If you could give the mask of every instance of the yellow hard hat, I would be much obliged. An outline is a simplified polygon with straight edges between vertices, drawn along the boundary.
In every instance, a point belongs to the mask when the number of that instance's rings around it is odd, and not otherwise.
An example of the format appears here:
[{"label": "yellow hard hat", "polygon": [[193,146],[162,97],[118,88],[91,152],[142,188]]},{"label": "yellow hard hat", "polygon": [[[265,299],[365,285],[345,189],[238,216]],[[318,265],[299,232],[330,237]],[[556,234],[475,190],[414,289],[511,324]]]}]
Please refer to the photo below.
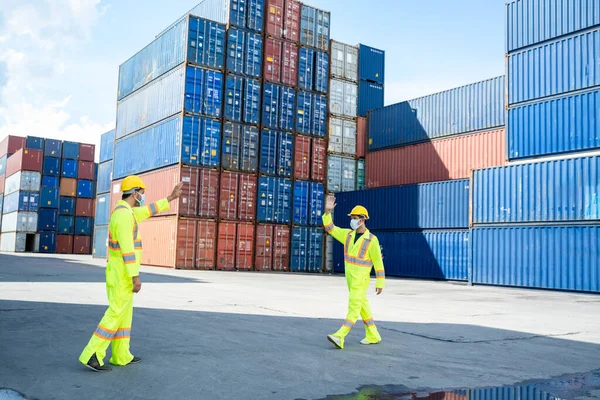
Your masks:
[{"label": "yellow hard hat", "polygon": [[133,175],[126,177],[123,181],[121,185],[121,191],[124,193],[132,192],[133,190],[140,189],[146,189],[146,188],[141,178],[137,176]]},{"label": "yellow hard hat", "polygon": [[369,219],[369,217],[367,209],[365,207],[358,205],[352,209],[352,210],[350,214],[347,215],[350,216],[363,216],[366,218],[364,219]]}]

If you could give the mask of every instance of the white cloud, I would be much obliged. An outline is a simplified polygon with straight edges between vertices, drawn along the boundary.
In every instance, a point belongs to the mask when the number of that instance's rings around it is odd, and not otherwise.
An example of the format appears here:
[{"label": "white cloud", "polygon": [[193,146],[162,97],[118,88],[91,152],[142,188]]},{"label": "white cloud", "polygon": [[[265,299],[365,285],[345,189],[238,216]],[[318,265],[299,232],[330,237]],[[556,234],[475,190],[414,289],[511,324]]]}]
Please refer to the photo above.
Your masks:
[{"label": "white cloud", "polygon": [[71,66],[77,63],[77,51],[90,37],[92,27],[105,11],[106,7],[101,5],[101,0],[3,0],[0,9],[0,70],[0,139],[10,134],[23,136],[32,135],[99,144],[100,134],[112,128],[113,122],[97,121],[91,116],[83,116],[74,121],[68,110],[72,93],[66,92],[64,83],[70,79],[65,74]]}]

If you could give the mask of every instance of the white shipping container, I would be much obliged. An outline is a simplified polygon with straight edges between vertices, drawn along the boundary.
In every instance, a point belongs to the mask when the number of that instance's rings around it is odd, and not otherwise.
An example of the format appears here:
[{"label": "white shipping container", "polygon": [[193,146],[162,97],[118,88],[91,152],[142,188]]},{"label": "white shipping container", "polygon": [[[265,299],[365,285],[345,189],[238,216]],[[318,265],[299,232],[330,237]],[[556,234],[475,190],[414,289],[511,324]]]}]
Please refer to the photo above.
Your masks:
[{"label": "white shipping container", "polygon": [[341,191],[343,192],[352,191],[356,190],[356,162],[354,159],[342,158],[342,168]]},{"label": "white shipping container", "polygon": [[40,191],[41,185],[41,172],[25,171],[19,171],[10,176],[11,177],[6,178],[5,183],[4,194],[7,195],[19,191],[33,191],[35,192]]},{"label": "white shipping container", "polygon": [[357,128],[357,124],[355,121],[343,120],[343,146],[342,153],[354,156],[356,155]]},{"label": "white shipping container", "polygon": [[331,76],[335,78],[345,79],[350,81],[357,82],[358,78],[358,54],[359,52],[358,47],[338,42],[331,40]]},{"label": "white shipping container", "polygon": [[356,161],[352,158],[344,157],[333,155],[329,155],[328,158],[327,185],[327,189],[331,192],[342,192],[355,190],[356,184]]},{"label": "white shipping container", "polygon": [[3,252],[38,252],[39,244],[39,235],[24,233],[11,232],[9,233],[3,233],[0,237],[0,251]]},{"label": "white shipping container", "polygon": [[37,229],[38,219],[38,214],[35,212],[12,212],[14,213],[4,214],[2,220],[1,233],[10,232],[36,233]]},{"label": "white shipping container", "polygon": [[334,115],[352,118],[357,118],[358,88],[356,84],[335,79],[331,79],[330,82],[330,112]]},{"label": "white shipping container", "polygon": [[329,140],[328,151],[335,153],[343,153],[343,120],[338,118],[332,117],[329,123]]}]

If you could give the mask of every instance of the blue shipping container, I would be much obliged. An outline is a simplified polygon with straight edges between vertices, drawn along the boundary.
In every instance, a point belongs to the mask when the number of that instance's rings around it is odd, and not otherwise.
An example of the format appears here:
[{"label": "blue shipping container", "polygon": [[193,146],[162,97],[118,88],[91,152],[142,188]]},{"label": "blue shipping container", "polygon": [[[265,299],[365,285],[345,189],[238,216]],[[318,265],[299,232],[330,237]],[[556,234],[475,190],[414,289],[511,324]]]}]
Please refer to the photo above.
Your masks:
[{"label": "blue shipping container", "polygon": [[53,232],[58,230],[58,209],[40,208],[38,215],[38,230],[41,231],[53,231]]},{"label": "blue shipping container", "polygon": [[368,147],[371,151],[401,146],[459,134],[494,129],[505,125],[504,87],[505,77],[499,77],[428,96],[391,105],[372,111],[369,120],[369,136]]},{"label": "blue shipping container", "polygon": [[320,183],[304,181],[296,181],[294,185],[294,190],[293,223],[299,225],[313,225],[318,226],[322,225],[322,216],[324,204],[324,186]]},{"label": "blue shipping container", "polygon": [[40,137],[27,136],[26,141],[26,148],[29,149],[40,150],[44,150],[44,143],[45,139]]},{"label": "blue shipping container", "polygon": [[244,77],[232,75],[227,75],[225,87],[225,101],[224,116],[228,121],[242,122],[242,102],[244,82]]},{"label": "blue shipping container", "polygon": [[59,209],[59,187],[42,187],[40,194],[40,207],[45,208]]},{"label": "blue shipping container", "polygon": [[325,137],[327,130],[327,117],[328,103],[326,97],[318,94],[314,94],[312,103],[313,103],[311,134],[315,136],[321,137]]},{"label": "blue shipping container", "polygon": [[595,87],[600,85],[600,28],[593,31],[583,33],[568,37],[510,54],[507,59],[507,81],[508,100],[510,105]]},{"label": "blue shipping container", "polygon": [[268,222],[286,224],[290,223],[292,185],[292,181],[288,179],[272,177],[267,177],[259,176],[258,199],[257,218],[259,222]]},{"label": "blue shipping container", "polygon": [[101,135],[100,151],[99,158],[99,162],[102,163],[113,159],[114,155],[115,130],[114,129]]},{"label": "blue shipping container", "polygon": [[97,193],[106,193],[110,192],[112,179],[113,161],[109,161],[99,165],[97,169],[98,170],[97,187]]},{"label": "blue shipping container", "polygon": [[317,10],[314,8],[304,4],[302,4],[301,9],[300,34],[300,40],[301,44],[306,46],[315,47],[316,43],[316,31],[315,33],[317,14]]},{"label": "blue shipping container", "polygon": [[348,214],[354,206],[359,205],[366,207],[369,212],[370,218],[367,223],[368,228],[374,230],[407,230],[430,229],[465,229],[469,227],[469,179],[382,188],[340,193],[336,194],[337,204],[334,213],[335,220],[342,226],[347,226],[349,222]]},{"label": "blue shipping container", "polygon": [[3,207],[3,214],[11,213],[16,211],[37,212],[39,207],[39,198],[40,196],[38,192],[19,191],[4,196]]},{"label": "blue shipping container", "polygon": [[94,182],[89,180],[78,180],[77,183],[77,197],[82,198],[93,198],[94,196]]},{"label": "blue shipping container", "polygon": [[280,98],[281,96],[282,86],[277,85],[270,83],[266,83],[265,82],[263,92],[262,118],[261,122],[263,126],[274,129],[278,129],[279,117]]},{"label": "blue shipping container", "polygon": [[510,53],[518,49],[556,38],[595,26],[600,24],[600,0],[571,0],[558,3],[554,0],[512,0],[506,3],[506,51]]},{"label": "blue shipping container", "polygon": [[529,158],[596,149],[600,148],[600,89],[595,91],[529,104],[508,109],[507,134],[508,156],[510,160]]},{"label": "blue shipping container", "polygon": [[63,157],[64,159],[75,160],[79,160],[79,144],[80,143],[64,141],[66,142],[63,142]]},{"label": "blue shipping container", "polygon": [[282,87],[281,90],[279,108],[279,129],[287,131],[291,131],[294,129],[295,113],[295,103],[296,93],[294,89],[289,87]]},{"label": "blue shipping container", "polygon": [[224,169],[233,171],[256,172],[258,167],[258,151],[259,131],[256,127],[226,122],[223,128],[222,165]]},{"label": "blue shipping container", "polygon": [[44,149],[44,156],[46,157],[50,157],[61,158],[62,156],[62,141],[53,139],[47,139],[45,140]]},{"label": "blue shipping container", "polygon": [[359,57],[358,76],[359,80],[363,80],[379,84],[380,85],[384,85],[385,77],[385,51],[377,49],[361,44],[359,46]]},{"label": "blue shipping container", "polygon": [[328,92],[329,72],[329,54],[325,52],[317,51],[315,54],[315,71],[314,88],[317,92],[326,93]]},{"label": "blue shipping container", "polygon": [[295,272],[318,272],[322,270],[323,260],[323,231],[321,228],[301,227],[294,227],[292,230],[291,253],[290,269]]},{"label": "blue shipping container", "polygon": [[277,161],[278,175],[285,177],[291,177],[293,170],[294,144],[294,136],[290,133],[283,132],[279,132],[277,139],[277,154],[278,152]]},{"label": "blue shipping container", "polygon": [[325,11],[321,10],[317,10],[317,16],[315,29],[316,35],[316,47],[321,50],[329,51],[330,41],[330,23],[331,17],[330,12]]},{"label": "blue shipping container", "polygon": [[92,222],[92,218],[88,217],[76,217],[75,220],[75,234],[78,235],[86,236],[90,236],[92,232],[93,223]]},{"label": "blue shipping container", "polygon": [[[184,111],[189,113],[202,114],[211,117],[221,117],[221,106],[222,98],[221,93],[223,86],[223,76],[221,72],[207,70],[190,66],[186,68],[185,94]],[[175,108],[177,108],[179,99],[173,98]]]},{"label": "blue shipping container", "polygon": [[294,139],[292,134],[267,129],[263,129],[261,135],[259,171],[264,174],[283,176],[291,176],[293,168],[293,153]]},{"label": "blue shipping container", "polygon": [[314,68],[315,62],[315,50],[304,47],[301,47],[299,51],[298,79],[298,86],[302,89],[312,91],[314,87],[314,80],[315,72]]},{"label": "blue shipping container", "polygon": [[600,274],[598,268],[600,264],[600,253],[597,248],[600,241],[600,226],[522,226],[518,227],[501,227],[477,228],[472,230],[472,281],[476,284],[482,284],[593,292],[600,292]]},{"label": "blue shipping container", "polygon": [[58,233],[61,234],[71,235],[74,234],[75,228],[75,221],[73,216],[64,216],[60,215],[58,221]]},{"label": "blue shipping container", "polygon": [[325,188],[323,184],[316,182],[311,182],[310,187],[310,211],[308,224],[315,226],[319,226],[322,225],[322,215],[324,211],[324,206]]},{"label": "blue shipping container", "polygon": [[247,0],[248,17],[247,18],[247,28],[258,32],[262,32],[264,23],[265,4],[265,0]]},{"label": "blue shipping container", "polygon": [[245,47],[246,34],[242,29],[230,28],[227,34],[227,54],[226,67],[228,72],[239,74],[244,73],[244,61],[246,45]]},{"label": "blue shipping container", "polygon": [[[461,230],[435,231],[431,230],[419,232],[386,232],[372,231],[379,241],[383,257],[386,276],[409,277],[416,278],[467,281],[470,256],[469,239],[469,230]],[[344,273],[344,261],[343,244],[336,242],[333,245],[333,272]]]},{"label": "blue shipping container", "polygon": [[189,27],[187,57],[188,62],[201,66],[216,69],[223,69],[225,62],[226,34],[226,26],[210,20],[190,16],[189,23]]},{"label": "blue shipping container", "polygon": [[311,135],[312,121],[313,103],[314,97],[311,93],[303,91],[299,91],[297,97],[296,122],[296,132],[302,134]]},{"label": "blue shipping container", "polygon": [[62,165],[62,172],[61,176],[65,178],[69,178],[76,179],[78,176],[78,161],[70,159],[64,159]]},{"label": "blue shipping container", "polygon": [[263,37],[259,34],[248,32],[246,35],[244,69],[245,74],[252,77],[259,78],[262,74],[263,39]]},{"label": "blue shipping container", "polygon": [[71,216],[75,214],[75,199],[71,197],[63,197],[61,196],[59,200],[59,213],[60,215],[64,215]]},{"label": "blue shipping container", "polygon": [[99,258],[104,259],[107,257],[108,247],[108,226],[102,226],[96,225],[94,230],[93,245],[93,251],[92,253],[94,258]]},{"label": "blue shipping container", "polygon": [[600,157],[594,156],[514,165],[473,171],[473,224],[537,223],[583,221],[595,221],[600,219]]},{"label": "blue shipping container", "polygon": [[[132,174],[138,174],[176,164],[180,162],[194,166],[219,167],[220,158],[221,122],[200,117],[184,116],[176,116],[142,131],[137,134],[122,140],[116,143],[113,176],[114,180],[123,178]],[[135,153],[130,152],[132,148],[138,149]]]},{"label": "blue shipping container", "polygon": [[96,225],[108,225],[110,221],[111,210],[110,193],[102,194],[97,196],[96,200],[95,221]]},{"label": "blue shipping container", "polygon": [[245,79],[244,104],[244,122],[252,124],[259,124],[260,112],[261,88],[260,81],[252,79]]},{"label": "blue shipping container", "polygon": [[39,253],[56,253],[56,232],[39,232]]},{"label": "blue shipping container", "polygon": [[370,82],[360,80],[358,86],[358,115],[362,117],[367,117],[367,112],[384,107],[384,86]]},{"label": "blue shipping container", "polygon": [[53,187],[59,187],[59,177],[45,176],[42,178],[42,182],[41,184],[42,186]]},{"label": "blue shipping container", "polygon": [[60,158],[48,157],[44,157],[43,164],[43,174],[44,176],[55,177],[59,177],[60,175],[60,168],[61,160]]}]

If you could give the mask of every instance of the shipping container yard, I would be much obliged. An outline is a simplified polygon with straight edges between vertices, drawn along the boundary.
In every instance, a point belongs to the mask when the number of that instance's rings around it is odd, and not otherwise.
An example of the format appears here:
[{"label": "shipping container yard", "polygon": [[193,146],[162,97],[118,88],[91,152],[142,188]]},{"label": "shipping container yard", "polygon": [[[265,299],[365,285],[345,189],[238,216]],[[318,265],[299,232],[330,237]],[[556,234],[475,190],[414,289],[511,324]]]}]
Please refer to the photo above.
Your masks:
[{"label": "shipping container yard", "polygon": [[[5,25],[21,33],[11,37],[0,23],[0,344],[0,400],[35,398],[82,399],[94,392],[99,397],[237,399],[600,399],[600,335],[597,320],[600,277],[600,0],[511,0],[484,13],[498,23],[473,41],[457,42],[456,34],[482,28],[483,12],[475,3],[412,4],[378,0],[370,3],[285,0],[203,0],[185,13],[180,0],[168,8],[144,2],[131,18],[149,26],[129,36],[119,32],[118,62],[108,63],[114,75],[108,103],[113,106],[109,124],[80,123],[94,132],[72,141],[75,125],[63,124],[64,136],[13,124],[4,107],[5,63],[12,69],[21,55],[3,46],[18,36],[52,49],[52,30],[41,19],[71,30],[53,9],[42,19],[26,0]],[[101,0],[88,7],[69,1],[79,20],[92,8],[96,14],[77,35],[97,35],[95,24],[112,8],[131,9],[129,5]],[[99,384],[72,369],[82,365],[123,378]],[[480,67],[493,62],[501,68],[488,76],[460,70],[467,62]],[[127,241],[118,211],[125,201],[144,206],[128,213]],[[458,67],[441,48],[427,48],[431,36],[463,61]],[[482,46],[493,48],[492,37],[503,45],[491,60],[477,53]],[[419,63],[418,51],[434,53],[438,69]],[[74,67],[63,68],[59,51],[55,74],[73,74]],[[441,73],[426,82],[413,68]],[[82,58],[87,83],[95,61]],[[132,291],[135,295],[135,332],[131,327]],[[42,27],[29,29],[23,14]],[[133,176],[144,184],[125,189]]]}]

